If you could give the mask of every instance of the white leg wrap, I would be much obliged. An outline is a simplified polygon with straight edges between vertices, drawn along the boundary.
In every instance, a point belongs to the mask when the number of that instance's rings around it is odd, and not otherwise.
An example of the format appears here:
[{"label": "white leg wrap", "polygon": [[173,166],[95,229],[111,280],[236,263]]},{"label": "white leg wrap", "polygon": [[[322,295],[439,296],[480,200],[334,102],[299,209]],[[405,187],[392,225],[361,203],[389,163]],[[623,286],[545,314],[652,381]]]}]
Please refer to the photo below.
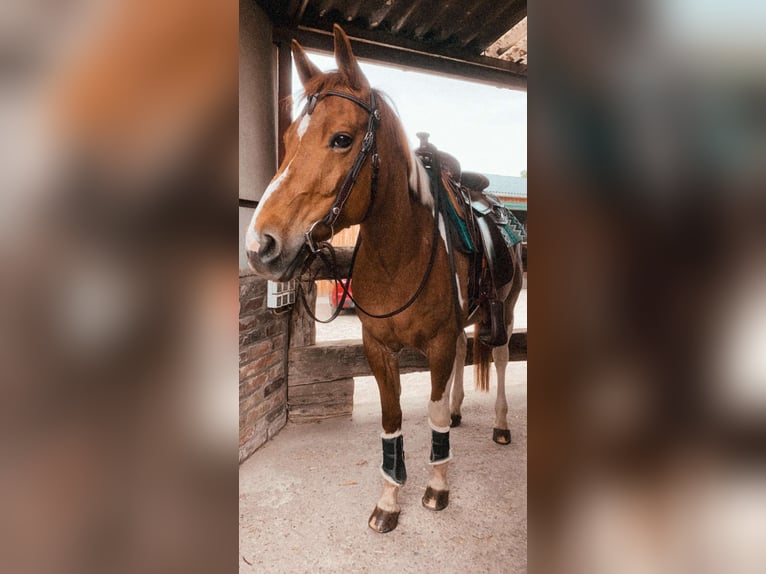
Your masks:
[{"label": "white leg wrap", "polygon": [[441,433],[446,433],[450,431],[450,425],[443,427],[435,425],[433,421],[429,418],[429,425],[432,430]]}]

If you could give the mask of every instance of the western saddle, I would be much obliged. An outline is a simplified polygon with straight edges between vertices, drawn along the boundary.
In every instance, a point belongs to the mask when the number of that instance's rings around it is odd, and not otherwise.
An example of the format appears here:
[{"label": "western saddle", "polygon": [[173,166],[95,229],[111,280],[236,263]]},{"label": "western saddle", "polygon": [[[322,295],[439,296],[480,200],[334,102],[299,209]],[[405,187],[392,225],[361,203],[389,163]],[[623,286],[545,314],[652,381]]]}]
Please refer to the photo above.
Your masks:
[{"label": "western saddle", "polygon": [[439,193],[440,212],[448,222],[448,248],[467,254],[470,259],[469,284],[469,318],[473,318],[479,310],[483,310],[479,324],[479,339],[490,347],[507,344],[509,335],[505,321],[505,305],[498,295],[514,277],[514,264],[512,252],[514,245],[522,240],[523,228],[516,218],[496,197],[484,192],[490,183],[487,177],[476,172],[462,172],[458,160],[449,154],[440,151],[428,141],[429,134],[419,131],[420,146],[414,151],[429,174],[433,193]]}]

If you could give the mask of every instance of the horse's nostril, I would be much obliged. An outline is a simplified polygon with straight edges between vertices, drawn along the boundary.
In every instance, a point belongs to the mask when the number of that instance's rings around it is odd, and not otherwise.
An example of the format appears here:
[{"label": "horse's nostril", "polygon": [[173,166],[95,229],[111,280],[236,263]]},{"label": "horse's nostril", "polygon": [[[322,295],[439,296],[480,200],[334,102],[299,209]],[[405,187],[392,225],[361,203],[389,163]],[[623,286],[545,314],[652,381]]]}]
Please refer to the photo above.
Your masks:
[{"label": "horse's nostril", "polygon": [[261,260],[266,263],[272,261],[278,257],[280,253],[280,245],[278,240],[274,237],[268,234],[263,234],[258,250],[258,254]]}]

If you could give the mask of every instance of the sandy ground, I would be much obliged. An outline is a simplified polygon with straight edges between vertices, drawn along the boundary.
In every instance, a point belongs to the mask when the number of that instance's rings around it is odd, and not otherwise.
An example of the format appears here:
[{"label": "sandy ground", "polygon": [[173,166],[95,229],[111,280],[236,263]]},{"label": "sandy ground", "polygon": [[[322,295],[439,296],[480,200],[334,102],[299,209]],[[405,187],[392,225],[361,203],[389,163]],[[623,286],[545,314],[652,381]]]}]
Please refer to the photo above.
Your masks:
[{"label": "sandy ground", "polygon": [[[408,480],[399,497],[402,510],[397,530],[380,535],[367,528],[367,520],[382,489],[379,399],[373,377],[356,378],[353,417],[299,425],[291,423],[240,466],[240,572],[384,573],[457,572],[518,573],[527,572],[526,437],[526,362],[510,363],[506,377],[512,445],[499,447],[491,439],[496,382],[494,374],[489,395],[473,391],[472,368],[466,368],[466,396],[463,409],[463,425],[450,433],[454,459],[450,464],[450,506],[439,514],[422,508],[420,501],[429,475],[430,431],[427,422],[427,405],[430,386],[428,373],[416,373],[402,376],[402,405]],[[318,340],[357,337],[358,321],[353,315],[344,315],[329,327],[318,326]],[[517,307],[517,327],[526,326],[526,289]]]}]

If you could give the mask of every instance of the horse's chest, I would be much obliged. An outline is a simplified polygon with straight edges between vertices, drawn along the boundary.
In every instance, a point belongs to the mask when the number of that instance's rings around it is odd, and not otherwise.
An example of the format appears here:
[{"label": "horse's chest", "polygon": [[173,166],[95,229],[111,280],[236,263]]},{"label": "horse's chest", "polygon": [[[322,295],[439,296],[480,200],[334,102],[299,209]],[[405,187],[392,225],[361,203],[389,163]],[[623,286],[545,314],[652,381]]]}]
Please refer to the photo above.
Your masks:
[{"label": "horse's chest", "polygon": [[364,329],[378,341],[393,352],[397,352],[406,347],[424,350],[433,338],[435,333],[429,325],[417,320],[390,319],[388,320],[375,320],[363,321]]}]

